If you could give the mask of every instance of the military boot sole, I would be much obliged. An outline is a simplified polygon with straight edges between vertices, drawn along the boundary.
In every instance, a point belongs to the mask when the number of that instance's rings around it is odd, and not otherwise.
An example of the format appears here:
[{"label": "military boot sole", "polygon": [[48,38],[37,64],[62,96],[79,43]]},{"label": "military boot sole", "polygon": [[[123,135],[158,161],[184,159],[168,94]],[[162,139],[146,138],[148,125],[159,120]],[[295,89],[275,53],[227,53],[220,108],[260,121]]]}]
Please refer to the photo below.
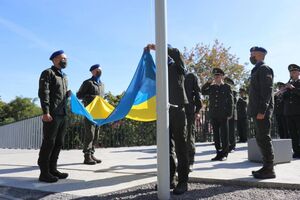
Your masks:
[{"label": "military boot sole", "polygon": [[92,162],[89,161],[89,162],[84,161],[83,164],[90,165],[95,165],[96,163],[96,161]]},{"label": "military boot sole", "polygon": [[177,185],[173,191],[173,194],[178,195],[184,194],[188,189],[188,186],[187,185],[183,186],[179,186]]},{"label": "military boot sole", "polygon": [[276,178],[276,175],[274,173],[270,173],[266,174],[255,173],[254,175],[253,173],[253,177],[257,179],[271,179]]},{"label": "military boot sole", "polygon": [[60,179],[66,179],[67,178],[69,174],[68,173],[54,172],[50,172],[53,176],[58,177]]},{"label": "military boot sole", "polygon": [[39,181],[43,182],[52,183],[59,181],[58,180],[58,178],[54,176],[48,177],[40,176],[39,179]]}]

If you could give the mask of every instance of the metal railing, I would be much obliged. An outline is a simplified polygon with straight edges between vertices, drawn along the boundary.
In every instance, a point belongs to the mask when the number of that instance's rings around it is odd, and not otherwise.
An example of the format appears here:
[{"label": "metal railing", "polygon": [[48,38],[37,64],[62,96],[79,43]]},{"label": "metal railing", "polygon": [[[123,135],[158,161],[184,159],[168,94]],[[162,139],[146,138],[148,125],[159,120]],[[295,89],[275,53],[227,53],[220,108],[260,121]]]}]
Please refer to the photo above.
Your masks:
[{"label": "metal railing", "polygon": [[24,120],[12,123],[6,125],[0,126],[0,148],[9,148],[30,149],[39,149],[42,141],[42,125],[41,116],[37,116],[35,117]]},{"label": "metal railing", "polygon": [[[112,147],[131,146],[152,145],[156,144],[156,122],[151,122],[145,123],[124,119],[117,122],[101,126],[98,145],[100,147]],[[41,116],[31,118],[6,125],[0,126],[0,148],[36,149],[40,148],[42,141],[42,125]],[[83,145],[84,131],[84,126],[83,117],[77,116],[70,114],[68,117],[68,126],[63,149],[81,149]],[[207,111],[202,111],[200,119],[196,121],[196,142],[213,142],[213,133]],[[248,129],[248,139],[255,136],[254,126],[252,122],[250,121]],[[275,124],[275,120],[272,120],[272,128],[271,132],[272,138],[278,138],[277,129]]]}]

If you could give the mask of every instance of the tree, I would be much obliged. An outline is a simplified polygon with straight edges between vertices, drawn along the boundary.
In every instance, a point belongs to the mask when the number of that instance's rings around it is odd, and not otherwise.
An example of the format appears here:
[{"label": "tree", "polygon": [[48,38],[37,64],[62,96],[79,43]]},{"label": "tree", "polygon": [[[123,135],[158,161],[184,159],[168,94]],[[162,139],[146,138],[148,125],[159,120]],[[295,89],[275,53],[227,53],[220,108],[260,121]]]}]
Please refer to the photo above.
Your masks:
[{"label": "tree", "polygon": [[0,123],[1,125],[13,122],[13,121],[17,121],[28,118],[36,116],[42,114],[42,110],[36,105],[32,102],[31,98],[27,98],[17,97],[9,103],[5,103],[1,101],[0,102]]},{"label": "tree", "polygon": [[235,55],[230,53],[230,48],[223,47],[225,46],[217,40],[215,40],[211,48],[210,45],[198,44],[190,50],[186,48],[184,50],[184,56],[186,64],[189,70],[194,71],[199,77],[202,86],[211,76],[211,72],[213,68],[220,68],[224,71],[226,76],[234,80],[236,85],[244,86],[249,76],[249,72],[247,72],[245,67],[246,63],[243,65],[239,63],[239,58]]},{"label": "tree", "polygon": [[1,100],[1,97],[0,99],[0,126],[4,121],[6,116],[5,109],[6,103]]}]

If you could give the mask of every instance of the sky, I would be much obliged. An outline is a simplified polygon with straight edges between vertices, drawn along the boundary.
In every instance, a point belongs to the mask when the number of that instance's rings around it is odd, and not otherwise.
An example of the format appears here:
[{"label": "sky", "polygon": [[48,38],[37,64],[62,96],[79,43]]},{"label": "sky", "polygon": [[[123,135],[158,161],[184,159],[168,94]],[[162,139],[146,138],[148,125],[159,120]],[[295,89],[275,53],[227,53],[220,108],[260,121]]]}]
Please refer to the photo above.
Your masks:
[{"label": "sky", "polygon": [[[76,92],[84,80],[90,78],[89,68],[94,64],[99,63],[103,71],[101,79],[105,84],[105,91],[116,95],[127,89],[143,52],[143,47],[150,43],[155,43],[155,29],[154,0],[59,0],[0,0],[0,94],[2,101],[9,102],[17,96],[32,98],[38,97],[38,82],[41,72],[51,66],[50,56],[54,51],[63,49],[68,57],[68,66],[64,71],[68,77],[70,90]],[[274,69],[275,81],[287,82],[289,78],[287,67],[290,63],[300,64],[300,22],[300,1],[296,0],[208,0],[167,0],[167,31],[168,43],[182,51],[185,46],[189,49],[200,43],[212,45],[217,38],[226,47],[231,47],[230,52],[238,57],[241,64],[249,61],[249,49],[253,46],[261,46],[267,49],[268,53],[265,62]],[[246,69],[250,70],[253,66],[249,65]]]}]

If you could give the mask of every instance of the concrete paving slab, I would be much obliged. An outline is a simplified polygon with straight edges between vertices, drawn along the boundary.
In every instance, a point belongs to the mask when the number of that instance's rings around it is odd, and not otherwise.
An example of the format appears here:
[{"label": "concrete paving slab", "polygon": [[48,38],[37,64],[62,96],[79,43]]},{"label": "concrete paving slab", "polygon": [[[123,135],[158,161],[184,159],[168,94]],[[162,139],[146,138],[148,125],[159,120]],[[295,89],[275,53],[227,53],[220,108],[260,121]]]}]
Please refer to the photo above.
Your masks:
[{"label": "concrete paving slab", "polygon": [[[51,184],[39,182],[37,178],[39,174],[39,170],[36,164],[39,150],[0,149],[0,185],[31,189],[52,192],[56,192],[70,194],[78,196],[90,196],[103,194],[121,190],[149,183],[156,182],[156,146],[143,146],[139,147],[133,147],[111,148],[97,149],[95,155],[102,159],[103,163],[95,165],[83,165],[83,155],[81,150],[65,150],[61,152],[58,165],[59,170],[70,173],[68,179],[59,181]],[[213,162],[210,160],[215,154],[214,146],[210,143],[197,143],[194,170],[190,175],[192,181],[210,182],[215,183],[222,182],[230,184],[250,184],[260,186],[270,186],[300,189],[300,160],[294,160],[290,163],[279,164],[275,167],[277,178],[261,181],[252,178],[251,171],[259,169],[261,164],[248,161],[247,143],[237,144],[237,148],[235,152],[229,154],[228,160],[224,161],[217,161]]]}]

